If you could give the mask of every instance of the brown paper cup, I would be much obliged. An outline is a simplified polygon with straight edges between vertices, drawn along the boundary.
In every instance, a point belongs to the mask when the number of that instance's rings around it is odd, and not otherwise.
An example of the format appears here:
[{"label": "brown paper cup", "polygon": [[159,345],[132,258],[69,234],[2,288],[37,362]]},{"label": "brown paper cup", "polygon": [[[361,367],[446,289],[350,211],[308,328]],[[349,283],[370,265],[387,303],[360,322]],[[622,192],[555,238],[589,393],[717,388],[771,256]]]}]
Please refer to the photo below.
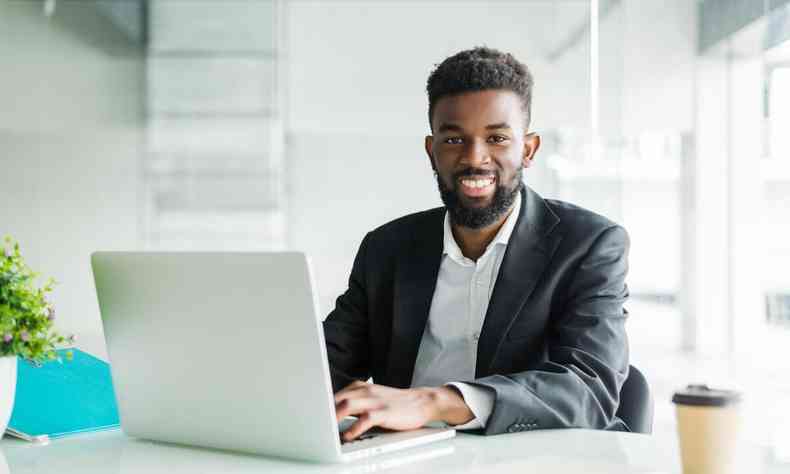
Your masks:
[{"label": "brown paper cup", "polygon": [[740,430],[740,394],[732,391],[714,390],[702,385],[690,385],[686,389],[676,392],[673,398],[676,408],[678,432],[683,469],[683,474],[732,474],[736,473],[738,434]]}]

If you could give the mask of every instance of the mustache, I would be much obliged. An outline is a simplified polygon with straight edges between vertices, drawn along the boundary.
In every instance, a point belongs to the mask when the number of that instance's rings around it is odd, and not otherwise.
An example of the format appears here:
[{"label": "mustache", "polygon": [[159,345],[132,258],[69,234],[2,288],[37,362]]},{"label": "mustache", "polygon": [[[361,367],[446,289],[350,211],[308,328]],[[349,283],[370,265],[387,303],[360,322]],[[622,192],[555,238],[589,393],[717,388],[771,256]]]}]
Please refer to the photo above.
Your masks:
[{"label": "mustache", "polygon": [[479,176],[499,178],[498,173],[494,170],[488,170],[470,167],[456,172],[452,175],[454,180],[467,176]]}]

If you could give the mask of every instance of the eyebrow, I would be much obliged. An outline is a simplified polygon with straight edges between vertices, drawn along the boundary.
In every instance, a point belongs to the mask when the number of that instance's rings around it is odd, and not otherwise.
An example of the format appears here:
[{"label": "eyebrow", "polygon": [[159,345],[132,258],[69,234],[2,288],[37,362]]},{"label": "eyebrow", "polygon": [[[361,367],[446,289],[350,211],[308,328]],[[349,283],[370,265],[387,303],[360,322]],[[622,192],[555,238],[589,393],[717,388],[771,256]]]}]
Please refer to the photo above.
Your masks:
[{"label": "eyebrow", "polygon": [[487,124],[486,129],[490,130],[497,129],[511,129],[510,125],[506,123],[502,122],[504,123],[499,123],[488,125]]},{"label": "eyebrow", "polygon": [[[438,130],[439,132],[454,131],[462,131],[462,127],[456,124],[452,123],[443,123]],[[501,122],[503,123],[498,123],[487,125],[485,128],[488,130],[503,129],[512,129],[507,123]]]}]

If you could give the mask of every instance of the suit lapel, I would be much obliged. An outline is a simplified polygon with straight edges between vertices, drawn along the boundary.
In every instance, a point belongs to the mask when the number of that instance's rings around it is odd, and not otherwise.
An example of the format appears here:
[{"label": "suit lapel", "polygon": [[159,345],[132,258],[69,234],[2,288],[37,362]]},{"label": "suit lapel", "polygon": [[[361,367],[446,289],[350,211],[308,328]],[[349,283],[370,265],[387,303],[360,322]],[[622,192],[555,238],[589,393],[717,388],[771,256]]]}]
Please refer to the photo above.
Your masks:
[{"label": "suit lapel", "polygon": [[476,378],[489,375],[497,352],[513,321],[536,286],[560,240],[558,233],[552,232],[560,220],[548,207],[542,198],[526,186],[522,192],[522,208],[505,253],[486,314],[478,345],[476,371]]},{"label": "suit lapel", "polygon": [[404,388],[410,386],[419,347],[427,321],[441,261],[443,248],[443,230],[444,208],[439,208],[426,213],[423,219],[415,225],[408,253],[399,261],[394,290],[394,311],[392,325],[392,335],[389,358],[389,372],[392,378],[391,385]]}]

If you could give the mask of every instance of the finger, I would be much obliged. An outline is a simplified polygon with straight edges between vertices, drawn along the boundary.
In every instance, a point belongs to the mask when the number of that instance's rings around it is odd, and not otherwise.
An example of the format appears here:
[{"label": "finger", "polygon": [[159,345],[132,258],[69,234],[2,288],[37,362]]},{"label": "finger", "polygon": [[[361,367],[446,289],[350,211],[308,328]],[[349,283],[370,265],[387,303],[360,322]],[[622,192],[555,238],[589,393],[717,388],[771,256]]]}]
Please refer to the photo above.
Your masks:
[{"label": "finger", "polygon": [[338,404],[344,400],[349,399],[360,398],[370,396],[371,392],[371,385],[363,382],[359,384],[352,384],[338,392],[334,395],[335,403]]},{"label": "finger", "polygon": [[369,385],[365,382],[359,381],[360,380],[356,380],[346,386],[342,389],[338,391],[335,395],[337,395],[353,391],[362,387]]},{"label": "finger", "polygon": [[381,411],[371,411],[363,414],[358,419],[348,430],[343,433],[343,439],[346,441],[350,441],[358,437],[376,425],[380,416]]},{"label": "finger", "polygon": [[352,389],[362,387],[369,385],[367,382],[360,380],[356,379],[346,386],[345,388]]},{"label": "finger", "polygon": [[368,390],[364,388],[357,388],[355,389],[350,389],[346,391],[336,393],[334,396],[335,403],[338,404],[347,399],[365,398],[371,396]]},{"label": "finger", "polygon": [[336,405],[336,416],[338,422],[348,416],[354,416],[362,414],[368,411],[379,409],[382,404],[380,400],[372,398],[357,398],[353,399],[346,399],[337,404]]}]

